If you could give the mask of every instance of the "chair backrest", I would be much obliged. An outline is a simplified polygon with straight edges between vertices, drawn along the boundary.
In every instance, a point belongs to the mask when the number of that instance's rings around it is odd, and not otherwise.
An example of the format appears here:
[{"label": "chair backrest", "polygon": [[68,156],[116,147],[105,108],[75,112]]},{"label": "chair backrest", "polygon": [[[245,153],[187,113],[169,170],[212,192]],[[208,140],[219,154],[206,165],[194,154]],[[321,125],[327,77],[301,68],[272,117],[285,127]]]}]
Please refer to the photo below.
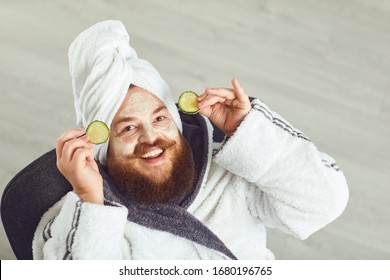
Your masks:
[{"label": "chair backrest", "polygon": [[43,155],[19,172],[9,183],[4,190],[1,202],[1,217],[5,231],[9,240],[10,244],[17,259],[32,259],[32,242],[35,231],[42,216],[46,211],[64,195],[72,189],[67,180],[61,175],[56,166],[56,158],[55,149]]}]

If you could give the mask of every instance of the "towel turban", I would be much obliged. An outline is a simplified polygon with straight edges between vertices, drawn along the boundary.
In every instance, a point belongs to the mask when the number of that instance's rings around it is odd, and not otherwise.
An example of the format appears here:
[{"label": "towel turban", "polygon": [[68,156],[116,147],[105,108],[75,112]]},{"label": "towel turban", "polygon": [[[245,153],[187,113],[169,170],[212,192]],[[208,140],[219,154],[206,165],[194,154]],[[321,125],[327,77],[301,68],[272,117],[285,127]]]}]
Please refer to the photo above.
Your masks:
[{"label": "towel turban", "polygon": [[[135,85],[153,94],[163,102],[172,116],[178,129],[182,133],[182,125],[178,111],[169,88],[156,69],[148,61],[138,58],[136,51],[130,46],[130,37],[121,21],[110,20],[97,23],[79,34],[70,46],[68,55],[70,75],[72,80],[72,85],[77,122],[78,126],[85,129],[92,120],[102,120],[110,127],[117,111],[121,105],[128,91],[130,85]],[[95,159],[106,165],[108,142],[95,146]]]}]

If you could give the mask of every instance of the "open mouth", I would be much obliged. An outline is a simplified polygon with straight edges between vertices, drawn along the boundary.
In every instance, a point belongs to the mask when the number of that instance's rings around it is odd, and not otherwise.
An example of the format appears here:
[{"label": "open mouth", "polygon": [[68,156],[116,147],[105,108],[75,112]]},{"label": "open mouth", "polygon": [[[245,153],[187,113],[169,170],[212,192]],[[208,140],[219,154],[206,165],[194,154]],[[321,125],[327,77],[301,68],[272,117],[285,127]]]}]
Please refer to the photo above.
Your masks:
[{"label": "open mouth", "polygon": [[141,156],[142,161],[148,163],[156,163],[162,159],[165,151],[163,149],[157,148],[159,149],[155,149],[146,153]]},{"label": "open mouth", "polygon": [[156,149],[158,150],[154,150],[147,153],[141,156],[142,159],[147,159],[156,158],[162,155],[164,151],[161,149]]}]

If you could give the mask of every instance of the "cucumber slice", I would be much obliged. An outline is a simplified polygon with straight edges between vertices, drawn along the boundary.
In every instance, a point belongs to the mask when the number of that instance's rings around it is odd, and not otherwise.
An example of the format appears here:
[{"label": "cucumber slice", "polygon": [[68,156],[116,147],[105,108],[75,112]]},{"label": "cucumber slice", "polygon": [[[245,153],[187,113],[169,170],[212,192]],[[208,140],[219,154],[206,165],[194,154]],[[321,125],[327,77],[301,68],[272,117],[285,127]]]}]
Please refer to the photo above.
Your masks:
[{"label": "cucumber slice", "polygon": [[99,120],[93,120],[88,126],[85,133],[89,136],[89,141],[94,144],[100,144],[104,143],[108,140],[109,136],[109,129],[107,125],[103,122]]},{"label": "cucumber slice", "polygon": [[196,114],[199,110],[198,106],[196,105],[198,104],[197,100],[198,96],[195,92],[189,91],[184,91],[180,96],[178,102],[179,107],[181,110],[182,111],[187,114]]}]

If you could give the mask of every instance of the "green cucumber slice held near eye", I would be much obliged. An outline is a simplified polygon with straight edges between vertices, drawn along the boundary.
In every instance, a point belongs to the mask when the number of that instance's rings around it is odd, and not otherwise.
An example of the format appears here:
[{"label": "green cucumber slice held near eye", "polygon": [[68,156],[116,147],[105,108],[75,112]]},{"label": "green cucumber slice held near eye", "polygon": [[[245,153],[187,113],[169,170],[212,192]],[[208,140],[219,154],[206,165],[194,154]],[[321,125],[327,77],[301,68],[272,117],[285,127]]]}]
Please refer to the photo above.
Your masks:
[{"label": "green cucumber slice held near eye", "polygon": [[99,120],[93,120],[88,126],[85,132],[85,134],[89,136],[89,141],[94,144],[102,144],[106,142],[108,140],[109,136],[109,129],[107,125],[103,122]]},{"label": "green cucumber slice held near eye", "polygon": [[187,114],[195,114],[199,112],[198,104],[197,100],[198,96],[195,92],[189,91],[184,91],[180,96],[178,102],[179,107],[181,110],[182,111]]}]

